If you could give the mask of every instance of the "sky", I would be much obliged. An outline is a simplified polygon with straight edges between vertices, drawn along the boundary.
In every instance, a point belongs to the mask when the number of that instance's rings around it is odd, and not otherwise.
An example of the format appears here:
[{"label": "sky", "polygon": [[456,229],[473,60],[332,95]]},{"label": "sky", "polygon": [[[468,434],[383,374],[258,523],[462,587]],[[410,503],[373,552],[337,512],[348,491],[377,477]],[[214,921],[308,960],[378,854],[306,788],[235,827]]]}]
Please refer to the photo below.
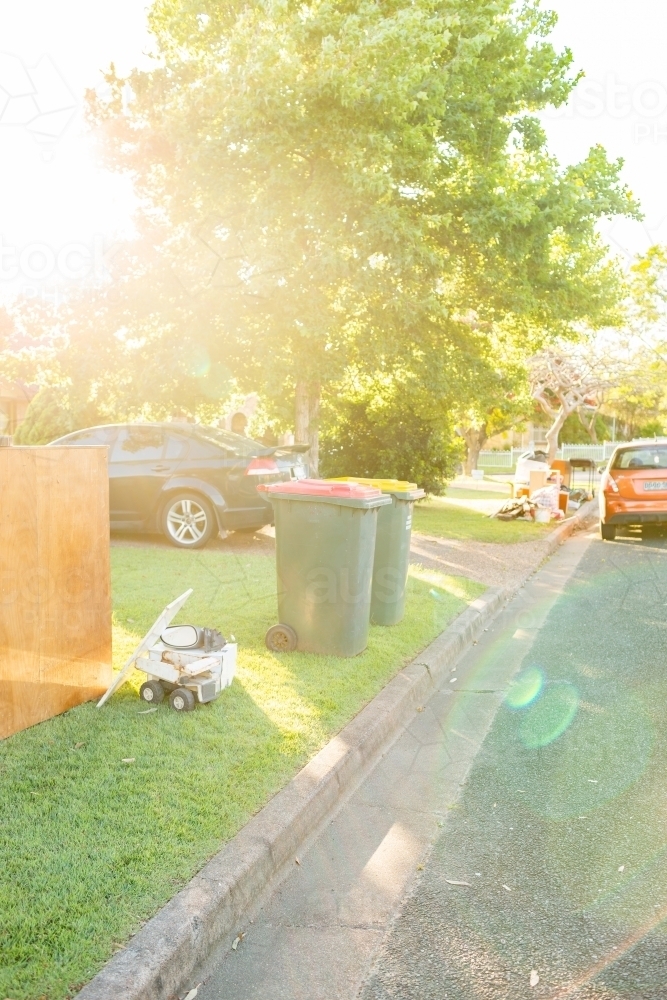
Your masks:
[{"label": "sky", "polygon": [[0,0],[0,277],[0,299],[6,299],[19,290],[48,296],[55,294],[63,278],[72,280],[92,266],[96,267],[113,240],[132,234],[134,200],[128,179],[104,170],[83,119],[85,90],[103,84],[102,72],[113,62],[121,74],[136,66],[149,67],[150,38],[146,28],[146,5],[137,0]]},{"label": "sky", "polygon": [[[129,180],[104,170],[83,119],[84,90],[102,84],[102,72],[113,61],[121,74],[134,66],[149,67],[150,38],[146,28],[146,3],[137,0],[0,0],[0,300],[19,293],[56,297],[63,281],[74,281],[92,268],[103,267],[104,254],[116,240],[132,234],[134,200]],[[555,46],[572,48],[575,67],[587,73],[567,107],[542,117],[552,150],[564,165],[582,159],[592,144],[602,143],[613,158],[625,158],[624,179],[642,203],[646,219],[641,223],[618,221],[602,227],[613,248],[627,257],[667,238],[667,67],[663,46],[667,33],[667,3],[662,0],[543,0],[545,7],[556,10],[560,21],[552,37]]]},{"label": "sky", "polygon": [[593,144],[601,143],[612,159],[623,158],[625,165],[622,176],[641,204],[645,217],[643,222],[616,221],[600,226],[613,248],[627,258],[657,242],[667,242],[667,59],[664,54],[667,35],[667,4],[662,0],[553,0],[545,5],[559,13],[559,22],[550,39],[558,48],[569,47],[573,53],[575,69],[585,71],[585,77],[577,87],[567,107],[547,113],[543,118],[551,150],[563,164],[579,162]]}]

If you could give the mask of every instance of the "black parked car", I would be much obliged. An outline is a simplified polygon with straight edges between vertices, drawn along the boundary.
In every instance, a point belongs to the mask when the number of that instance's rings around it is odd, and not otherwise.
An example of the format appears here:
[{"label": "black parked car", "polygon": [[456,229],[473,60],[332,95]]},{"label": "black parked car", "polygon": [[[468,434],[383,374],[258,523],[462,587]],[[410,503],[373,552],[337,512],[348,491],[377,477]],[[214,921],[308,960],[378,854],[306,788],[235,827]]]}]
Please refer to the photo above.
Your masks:
[{"label": "black parked car", "polygon": [[161,531],[172,544],[184,548],[199,548],[221,530],[251,531],[273,522],[272,506],[256,489],[257,484],[302,478],[307,474],[303,459],[308,445],[267,447],[253,440],[218,428],[185,423],[106,425],[78,431],[51,442],[51,446],[106,446],[109,450],[110,512],[112,528],[154,532]]}]

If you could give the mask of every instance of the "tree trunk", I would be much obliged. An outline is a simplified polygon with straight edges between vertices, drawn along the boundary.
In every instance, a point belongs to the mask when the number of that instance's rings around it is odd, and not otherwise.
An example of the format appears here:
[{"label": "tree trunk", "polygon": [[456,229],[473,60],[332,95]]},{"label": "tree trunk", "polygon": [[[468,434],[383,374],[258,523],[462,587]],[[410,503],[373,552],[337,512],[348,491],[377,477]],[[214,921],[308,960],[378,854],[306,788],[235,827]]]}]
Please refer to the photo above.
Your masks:
[{"label": "tree trunk", "polygon": [[321,392],[321,387],[319,383],[308,383],[304,381],[298,381],[295,388],[295,443],[308,444],[310,449],[306,457],[310,477],[317,477],[319,461],[319,419]]},{"label": "tree trunk", "polygon": [[308,444],[309,409],[309,397],[308,386],[305,381],[297,381],[295,389],[295,443],[300,444]]},{"label": "tree trunk", "polygon": [[464,472],[466,476],[470,477],[473,470],[477,468],[479,454],[483,445],[487,439],[486,428],[467,428],[460,431],[466,445],[466,455],[464,463]]},{"label": "tree trunk", "polygon": [[596,424],[597,414],[593,421],[588,428],[589,435],[593,444],[598,444],[598,439],[597,435]]},{"label": "tree trunk", "polygon": [[588,422],[583,416],[581,410],[578,411],[579,421],[590,436],[592,443],[598,444],[596,425],[597,417],[600,409],[596,409],[592,419]]},{"label": "tree trunk", "polygon": [[310,475],[317,478],[319,469],[319,416],[320,410],[321,388],[320,383],[312,383],[310,387],[309,404],[309,413],[308,442],[310,446],[310,450],[308,454],[309,460]]},{"label": "tree trunk", "polygon": [[548,446],[548,458],[550,463],[555,460],[557,451],[559,446],[559,434],[567,418],[568,414],[562,405],[558,411],[549,429],[546,433],[546,439]]}]

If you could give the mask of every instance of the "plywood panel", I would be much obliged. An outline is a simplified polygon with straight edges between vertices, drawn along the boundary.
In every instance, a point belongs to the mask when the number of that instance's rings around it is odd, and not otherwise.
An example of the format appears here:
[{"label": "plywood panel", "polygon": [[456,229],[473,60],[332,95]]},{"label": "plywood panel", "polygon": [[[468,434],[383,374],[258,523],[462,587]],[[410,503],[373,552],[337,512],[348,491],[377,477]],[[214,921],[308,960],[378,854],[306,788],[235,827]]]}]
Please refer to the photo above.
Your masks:
[{"label": "plywood panel", "polygon": [[21,697],[21,687],[37,689],[40,675],[40,647],[39,622],[33,599],[33,590],[37,572],[37,537],[36,468],[33,456],[23,449],[10,456],[10,449],[0,447],[0,738],[30,723],[30,718],[24,715],[24,703],[28,707],[28,700]]},{"label": "plywood panel", "polygon": [[107,452],[105,448],[0,448],[0,710],[0,739],[101,694],[111,681],[111,632]]}]

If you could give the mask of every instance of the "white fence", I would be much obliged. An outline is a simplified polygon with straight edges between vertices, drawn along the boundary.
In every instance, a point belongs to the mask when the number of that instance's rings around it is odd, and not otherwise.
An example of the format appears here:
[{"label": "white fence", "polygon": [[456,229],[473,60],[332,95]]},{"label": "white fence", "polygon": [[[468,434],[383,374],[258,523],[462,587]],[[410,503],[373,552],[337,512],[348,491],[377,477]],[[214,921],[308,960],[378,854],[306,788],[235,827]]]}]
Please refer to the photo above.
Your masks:
[{"label": "white fence", "polygon": [[[502,468],[513,469],[517,458],[521,452],[517,449],[511,449],[506,451],[491,451],[489,450],[480,452],[477,464],[479,468]],[[514,456],[516,451],[516,459]]]},{"label": "white fence", "polygon": [[[608,460],[617,445],[617,442],[606,442],[602,444],[578,445],[574,444],[561,446],[557,453],[557,458],[567,460],[574,458],[587,458],[597,462],[602,462]],[[483,468],[514,469],[519,456],[529,449],[523,448],[513,448],[503,451],[496,451],[488,450],[480,452],[478,463],[478,467]]]}]

